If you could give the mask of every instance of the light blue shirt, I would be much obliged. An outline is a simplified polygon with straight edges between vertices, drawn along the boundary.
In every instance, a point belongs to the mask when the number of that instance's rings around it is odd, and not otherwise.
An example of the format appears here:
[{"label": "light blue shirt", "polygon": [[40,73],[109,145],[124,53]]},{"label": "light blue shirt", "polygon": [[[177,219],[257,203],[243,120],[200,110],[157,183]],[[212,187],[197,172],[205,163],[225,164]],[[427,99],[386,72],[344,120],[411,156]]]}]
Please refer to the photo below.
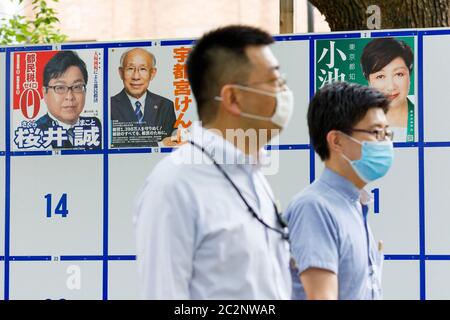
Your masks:
[{"label": "light blue shirt", "polygon": [[[365,190],[358,190],[350,181],[327,168],[326,167],[320,178],[296,196],[287,209],[285,216],[289,225],[291,244],[291,250],[297,265],[291,269],[293,280],[293,299],[306,299],[305,291],[298,276],[304,271],[310,268],[318,268],[325,269],[337,274],[338,282],[338,299],[381,299],[381,269],[383,257],[378,249],[369,227],[365,228],[361,202],[366,203],[369,196]],[[367,236],[369,237],[371,261],[369,268]]]},{"label": "light blue shirt", "polygon": [[[223,175],[201,151],[187,143],[159,162],[147,179],[137,198],[134,217],[136,233],[138,270],[144,298],[151,299],[290,299],[292,287],[289,266],[289,244],[277,233],[266,228],[252,216],[237,193]],[[195,127],[192,133],[192,140],[206,149],[222,166],[250,204],[264,221],[271,226],[280,228],[276,219],[271,188],[262,173],[258,164],[249,164],[250,159],[223,138],[200,127]],[[228,164],[234,158],[235,164]]]}]

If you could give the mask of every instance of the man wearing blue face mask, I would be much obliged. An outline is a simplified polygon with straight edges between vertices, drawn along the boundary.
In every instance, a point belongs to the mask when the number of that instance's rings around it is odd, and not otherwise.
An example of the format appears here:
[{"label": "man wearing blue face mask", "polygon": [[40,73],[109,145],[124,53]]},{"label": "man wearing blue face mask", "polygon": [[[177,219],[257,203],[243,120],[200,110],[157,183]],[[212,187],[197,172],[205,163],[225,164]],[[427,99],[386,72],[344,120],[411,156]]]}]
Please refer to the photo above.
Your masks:
[{"label": "man wearing blue face mask", "polygon": [[290,231],[291,250],[296,262],[290,265],[293,279],[293,299],[380,299],[382,294],[381,287],[381,266],[383,257],[375,241],[367,222],[368,203],[371,199],[370,194],[363,189],[366,184],[384,176],[392,165],[393,157],[392,133],[388,128],[386,114],[389,104],[388,99],[375,89],[355,84],[339,82],[327,86],[317,92],[310,103],[308,113],[308,123],[311,143],[325,165],[324,171],[318,179],[293,199],[286,212],[286,217]]}]

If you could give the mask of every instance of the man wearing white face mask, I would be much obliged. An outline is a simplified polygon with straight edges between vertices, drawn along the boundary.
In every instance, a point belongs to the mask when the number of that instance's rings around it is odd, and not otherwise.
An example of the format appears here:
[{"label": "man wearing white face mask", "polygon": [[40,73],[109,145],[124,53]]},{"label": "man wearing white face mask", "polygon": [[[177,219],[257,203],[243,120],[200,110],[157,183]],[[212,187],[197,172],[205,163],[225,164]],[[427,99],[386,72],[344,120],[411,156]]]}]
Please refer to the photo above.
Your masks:
[{"label": "man wearing white face mask", "polygon": [[160,162],[147,179],[137,198],[134,217],[137,240],[137,257],[143,297],[151,299],[291,299],[291,281],[289,269],[289,245],[286,225],[277,209],[271,189],[260,169],[264,157],[263,146],[287,125],[293,110],[292,94],[279,72],[278,62],[268,46],[274,42],[269,34],[256,28],[243,26],[231,26],[212,31],[201,38],[190,53],[187,64],[190,84],[197,103],[199,116],[203,126],[195,126],[192,131],[191,140]]},{"label": "man wearing white face mask", "polygon": [[380,299],[382,295],[381,284],[381,269],[383,258],[381,250],[376,243],[367,222],[368,204],[371,199],[370,194],[363,189],[366,184],[384,176],[392,165],[393,157],[392,133],[389,129],[386,117],[389,102],[385,96],[375,89],[359,85],[342,82],[330,85],[317,92],[310,103],[308,113],[308,124],[311,141],[315,150],[325,164],[324,172],[317,180],[293,199],[286,212],[286,217],[290,231],[291,247],[296,264],[291,266],[293,281],[293,299]]}]

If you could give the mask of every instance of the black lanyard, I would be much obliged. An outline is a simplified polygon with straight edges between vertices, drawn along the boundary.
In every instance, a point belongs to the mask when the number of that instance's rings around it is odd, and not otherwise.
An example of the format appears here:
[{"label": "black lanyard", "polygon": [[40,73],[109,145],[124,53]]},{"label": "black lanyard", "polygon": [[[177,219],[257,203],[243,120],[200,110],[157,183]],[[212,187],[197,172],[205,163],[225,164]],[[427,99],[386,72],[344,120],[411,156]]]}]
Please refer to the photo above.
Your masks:
[{"label": "black lanyard", "polygon": [[203,147],[198,145],[192,141],[188,142],[200,150],[205,154],[206,154],[216,167],[230,183],[238,194],[246,206],[248,210],[252,215],[255,218],[266,228],[278,233],[282,236],[283,239],[289,241],[289,235],[288,231],[283,230],[287,228],[287,224],[284,220],[276,205],[272,199],[271,200],[274,207],[276,217],[278,222],[282,229],[278,229],[274,227],[269,226],[255,211],[249,204],[242,194],[240,190],[225,171],[215,160]]}]

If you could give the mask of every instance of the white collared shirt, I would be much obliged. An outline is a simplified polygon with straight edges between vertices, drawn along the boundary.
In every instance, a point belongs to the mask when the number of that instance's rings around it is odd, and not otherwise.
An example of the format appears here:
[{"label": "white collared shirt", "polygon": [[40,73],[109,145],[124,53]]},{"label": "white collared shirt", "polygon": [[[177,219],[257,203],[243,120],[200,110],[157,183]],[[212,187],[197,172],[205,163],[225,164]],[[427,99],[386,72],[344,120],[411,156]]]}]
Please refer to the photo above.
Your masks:
[{"label": "white collared shirt", "polygon": [[[276,232],[269,230],[254,218],[236,192],[222,174],[200,150],[187,143],[159,162],[145,182],[136,200],[134,218],[136,232],[138,269],[144,298],[151,299],[291,299],[291,282],[289,270],[289,244]],[[237,186],[247,201],[268,225],[281,229],[275,215],[272,191],[258,164],[222,164],[220,164]],[[219,162],[222,155],[227,159],[234,158],[241,163],[246,160],[245,155],[221,137],[200,127],[194,127],[191,140],[201,146]],[[194,163],[203,158],[200,164]]]},{"label": "white collared shirt", "polygon": [[126,93],[130,101],[133,108],[133,110],[136,114],[136,102],[139,101],[141,105],[141,111],[144,117],[145,102],[147,93],[148,92],[144,92],[144,93],[139,99],[135,99],[137,98],[131,96],[127,93]]}]

